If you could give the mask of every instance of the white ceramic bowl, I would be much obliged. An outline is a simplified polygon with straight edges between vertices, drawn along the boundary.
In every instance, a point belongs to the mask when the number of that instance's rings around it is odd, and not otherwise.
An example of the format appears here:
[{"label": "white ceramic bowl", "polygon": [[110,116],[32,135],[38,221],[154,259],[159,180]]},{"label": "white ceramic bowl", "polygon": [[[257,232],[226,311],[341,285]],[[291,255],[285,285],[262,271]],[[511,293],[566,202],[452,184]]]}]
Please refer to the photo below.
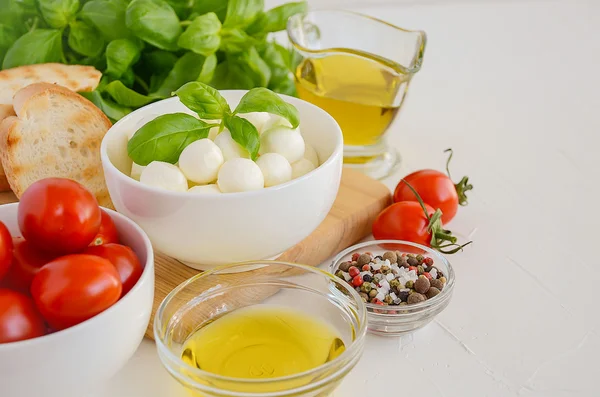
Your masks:
[{"label": "white ceramic bowl", "polygon": [[[255,191],[212,195],[194,195],[183,192],[174,192],[148,186],[128,177],[132,163],[127,154],[127,134],[137,129],[141,121],[148,121],[158,115],[179,112],[194,114],[182,104],[177,97],[160,101],[137,110],[117,122],[106,134],[101,144],[101,157],[107,184],[111,198],[117,210],[136,222],[148,235],[155,249],[199,269],[206,269],[221,264],[272,258],[297,244],[314,231],[327,215],[336,197],[341,177],[343,150],[343,139],[339,125],[328,113],[309,103],[293,97],[281,96],[287,101],[297,107],[301,118],[300,128],[306,141],[314,147],[320,158],[321,166],[307,174],[284,184]],[[221,92],[232,108],[236,106],[245,91],[233,90]]]},{"label": "white ceramic bowl", "polygon": [[[117,228],[122,243],[131,247],[145,267],[142,275],[137,283],[128,293],[109,309],[82,323],[62,331],[34,339],[4,344],[0,344],[0,396],[7,397],[81,397],[107,381],[122,368],[134,353],[141,342],[148,324],[152,308],[154,289],[154,260],[151,244],[147,236],[135,223],[114,211],[104,209],[109,213]],[[17,204],[0,205],[0,220],[5,223],[13,236],[20,236],[17,220]]]}]

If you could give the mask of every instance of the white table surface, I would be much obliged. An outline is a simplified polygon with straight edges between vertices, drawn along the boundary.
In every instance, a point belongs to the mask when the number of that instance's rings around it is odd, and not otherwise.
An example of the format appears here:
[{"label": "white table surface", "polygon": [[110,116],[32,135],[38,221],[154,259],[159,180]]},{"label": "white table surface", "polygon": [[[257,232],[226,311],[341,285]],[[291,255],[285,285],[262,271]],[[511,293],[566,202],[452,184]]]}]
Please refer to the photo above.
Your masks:
[{"label": "white table surface", "polygon": [[[599,396],[597,357],[600,353],[600,317],[596,297],[600,270],[596,231],[599,225],[600,169],[596,158],[600,144],[600,2],[566,0],[562,1],[494,1],[429,4],[393,4],[355,8],[404,27],[422,29],[429,34],[423,69],[415,78],[406,105],[389,133],[389,140],[401,150],[404,161],[399,171],[384,181],[391,188],[407,172],[426,167],[443,169],[447,146],[455,149],[453,172],[456,178],[468,173],[475,187],[468,207],[462,208],[450,227],[473,238],[474,244],[451,258],[457,272],[457,284],[451,305],[432,323],[414,334],[394,339],[369,336],[363,359],[337,390],[336,397],[413,395],[422,397],[503,396]],[[162,369],[151,341],[145,340],[131,361],[110,383],[95,393],[94,397],[184,397],[181,387]]]}]

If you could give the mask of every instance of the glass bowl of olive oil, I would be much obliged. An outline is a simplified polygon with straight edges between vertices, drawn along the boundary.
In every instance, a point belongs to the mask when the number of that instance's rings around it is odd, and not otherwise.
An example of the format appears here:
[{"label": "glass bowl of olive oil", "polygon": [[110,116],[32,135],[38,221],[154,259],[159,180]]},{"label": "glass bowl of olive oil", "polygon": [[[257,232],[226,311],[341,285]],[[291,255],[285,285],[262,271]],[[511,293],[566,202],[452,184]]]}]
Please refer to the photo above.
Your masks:
[{"label": "glass bowl of olive oil", "polygon": [[395,119],[404,101],[413,77],[421,68],[426,44],[426,34],[422,31],[403,29],[378,19],[351,11],[322,9],[295,15],[288,20],[287,31],[293,52],[292,65],[298,97],[324,109],[340,124],[344,139],[344,165],[360,170],[374,178],[386,177],[400,160],[396,149],[387,145],[384,136],[390,125]]},{"label": "glass bowl of olive oil", "polygon": [[362,354],[366,331],[366,306],[356,291],[341,280],[322,270],[308,266],[274,261],[261,261],[223,266],[198,275],[181,284],[168,295],[159,306],[154,320],[154,334],[160,359],[167,370],[177,380],[194,396],[210,397],[241,396],[281,397],[288,396],[322,397],[330,395],[345,376],[356,364]]}]

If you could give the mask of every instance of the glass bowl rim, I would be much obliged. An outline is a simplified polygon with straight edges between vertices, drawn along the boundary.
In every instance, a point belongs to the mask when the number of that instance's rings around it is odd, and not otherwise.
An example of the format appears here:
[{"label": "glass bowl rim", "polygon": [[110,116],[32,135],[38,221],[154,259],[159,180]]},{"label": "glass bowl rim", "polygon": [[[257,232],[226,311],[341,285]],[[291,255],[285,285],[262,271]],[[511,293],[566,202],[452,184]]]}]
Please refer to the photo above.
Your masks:
[{"label": "glass bowl rim", "polygon": [[[153,333],[156,345],[159,352],[166,355],[170,360],[193,374],[204,378],[241,384],[265,384],[292,380],[296,378],[300,378],[331,369],[343,362],[351,362],[353,357],[359,354],[366,338],[367,324],[367,308],[358,293],[346,283],[328,272],[317,267],[289,262],[273,260],[259,260],[234,263],[218,266],[198,274],[186,280],[173,289],[163,300],[157,308],[153,323]],[[355,333],[356,337],[344,352],[333,360],[317,367],[295,374],[279,377],[260,379],[239,378],[220,375],[199,369],[189,365],[171,351],[160,336],[160,324],[163,312],[167,306],[176,295],[186,287],[201,278],[207,278],[223,270],[250,265],[284,265],[305,270],[323,276],[341,286],[351,295],[356,305],[356,319],[360,325]],[[336,377],[341,369],[333,371],[324,378],[309,384],[284,390],[262,393],[260,397],[278,396],[282,393],[298,393],[315,388],[319,385],[327,384],[330,379]],[[220,392],[226,391],[236,396],[259,396],[253,392],[239,392],[231,390],[222,390],[209,385],[199,384],[195,381],[191,381],[192,385],[203,391]],[[189,376],[185,376],[189,381]]]},{"label": "glass bowl rim", "polygon": [[[338,264],[341,263],[342,258],[354,251],[371,246],[385,244],[399,244],[411,246],[425,251],[428,255],[436,257],[434,260],[434,266],[436,260],[440,261],[445,264],[447,271],[445,275],[447,280],[446,284],[440,293],[433,298],[415,304],[404,306],[392,305],[394,306],[383,306],[370,303],[364,303],[368,309],[378,310],[379,314],[369,311],[368,315],[391,317],[391,316],[400,317],[407,317],[415,314],[419,312],[439,305],[446,301],[450,296],[454,287],[455,281],[455,274],[452,266],[447,258],[439,252],[420,244],[403,240],[369,240],[349,247],[337,254],[332,261],[329,267],[330,274],[334,275]],[[397,313],[398,310],[412,310],[408,313]]]}]

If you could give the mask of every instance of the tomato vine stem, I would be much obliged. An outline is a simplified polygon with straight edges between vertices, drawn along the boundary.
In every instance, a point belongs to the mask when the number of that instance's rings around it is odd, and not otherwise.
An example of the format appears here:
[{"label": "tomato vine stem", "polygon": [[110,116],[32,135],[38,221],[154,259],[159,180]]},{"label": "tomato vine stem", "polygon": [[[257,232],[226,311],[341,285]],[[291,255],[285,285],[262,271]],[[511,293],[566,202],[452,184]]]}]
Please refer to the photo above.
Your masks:
[{"label": "tomato vine stem", "polygon": [[[454,184],[458,197],[460,206],[465,206],[469,203],[466,195],[466,192],[473,189],[473,185],[468,182],[468,176],[464,176],[458,183]],[[449,168],[450,163],[453,156],[453,151],[450,147],[443,152],[449,154],[446,164],[446,170],[448,177],[452,180],[451,174]]]},{"label": "tomato vine stem", "polygon": [[[442,253],[447,254],[453,254],[461,250],[466,246],[472,243],[471,241],[461,245],[457,244],[457,238],[453,236],[451,231],[443,228],[443,225],[441,220],[442,212],[438,207],[431,216],[428,212],[424,202],[414,187],[403,178],[401,181],[405,183],[413,193],[417,199],[428,221],[427,231],[431,234],[430,246]],[[454,247],[453,249],[447,250],[444,249],[450,247]]]}]

